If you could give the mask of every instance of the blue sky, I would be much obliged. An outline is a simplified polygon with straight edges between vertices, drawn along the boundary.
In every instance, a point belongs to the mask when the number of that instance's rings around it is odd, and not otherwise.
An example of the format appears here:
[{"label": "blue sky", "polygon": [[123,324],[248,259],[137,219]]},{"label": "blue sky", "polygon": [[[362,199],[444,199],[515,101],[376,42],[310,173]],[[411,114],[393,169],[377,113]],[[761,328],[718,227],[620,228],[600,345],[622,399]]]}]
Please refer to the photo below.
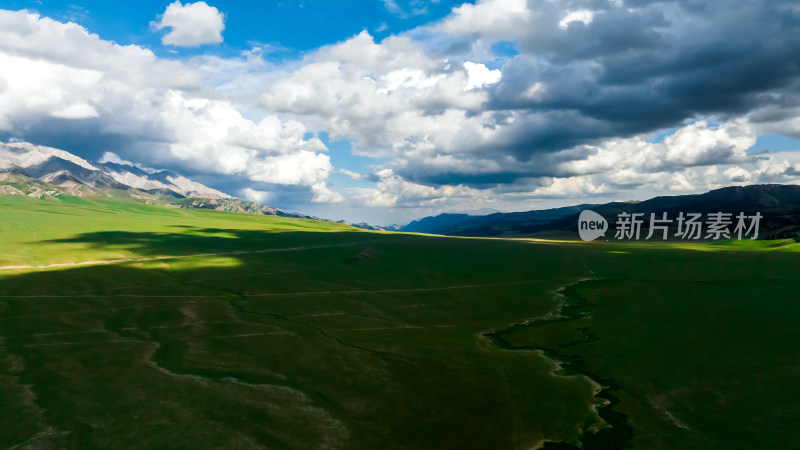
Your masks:
[{"label": "blue sky", "polygon": [[443,17],[449,13],[451,8],[464,3],[450,0],[409,2],[401,0],[394,2],[398,9],[394,9],[380,0],[284,0],[280,1],[246,0],[209,3],[224,12],[226,28],[224,44],[210,48],[195,49],[165,48],[160,45],[160,33],[151,33],[149,23],[162,13],[169,2],[148,0],[132,2],[84,1],[60,1],[39,0],[0,2],[4,9],[29,9],[61,21],[77,22],[103,38],[122,44],[134,44],[146,46],[162,56],[169,56],[178,49],[181,56],[209,52],[222,55],[234,55],[256,43],[274,45],[279,56],[293,57],[324,45],[348,39],[366,29],[377,39],[412,29]]},{"label": "blue sky", "polygon": [[479,0],[472,2],[418,0],[159,1],[121,2],[0,1],[0,141],[23,141],[65,149],[88,159],[128,161],[141,166],[170,169],[236,196],[307,214],[387,225],[443,212],[516,211],[575,204],[700,192],[732,184],[800,183],[800,68],[800,9],[793,1],[671,0],[656,3],[637,0]]}]

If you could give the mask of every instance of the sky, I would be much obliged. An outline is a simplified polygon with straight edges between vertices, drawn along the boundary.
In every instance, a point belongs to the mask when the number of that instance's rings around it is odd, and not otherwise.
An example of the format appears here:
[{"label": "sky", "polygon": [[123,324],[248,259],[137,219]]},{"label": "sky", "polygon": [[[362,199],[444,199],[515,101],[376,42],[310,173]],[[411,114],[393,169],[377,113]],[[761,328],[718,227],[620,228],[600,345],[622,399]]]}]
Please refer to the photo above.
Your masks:
[{"label": "sky", "polygon": [[292,211],[331,219],[387,225],[445,212],[476,213],[516,211],[703,192],[732,184],[800,183],[800,5],[793,1],[719,0],[478,0],[474,2],[423,0],[138,1],[0,1],[0,142],[21,141],[67,150],[89,160],[127,162],[146,168],[168,169],[235,196]]}]

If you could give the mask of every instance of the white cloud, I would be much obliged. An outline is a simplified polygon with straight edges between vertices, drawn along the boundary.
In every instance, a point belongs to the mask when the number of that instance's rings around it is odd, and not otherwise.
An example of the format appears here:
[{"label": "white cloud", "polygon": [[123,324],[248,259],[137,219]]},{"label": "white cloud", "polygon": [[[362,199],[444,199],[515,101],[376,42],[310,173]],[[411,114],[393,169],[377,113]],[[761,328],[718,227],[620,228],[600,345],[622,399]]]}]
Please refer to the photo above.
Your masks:
[{"label": "white cloud", "polygon": [[155,29],[172,28],[169,32],[162,37],[162,44],[167,45],[186,47],[193,47],[205,44],[218,43],[223,42],[222,33],[225,27],[224,22],[224,15],[216,7],[210,6],[204,1],[193,3],[181,4],[180,0],[176,0],[168,6],[158,22],[152,22],[151,26]]},{"label": "white cloud", "polygon": [[103,40],[75,23],[62,23],[24,11],[0,11],[0,82],[5,88],[0,90],[0,131],[29,130],[47,116],[64,119],[97,119],[102,131],[117,134],[141,134],[143,129],[158,130],[156,109],[164,89],[196,89],[200,84],[200,77],[179,62],[160,60],[149,50],[134,45],[122,46]]},{"label": "white cloud", "polygon": [[80,69],[46,61],[29,59],[4,53],[0,49],[0,75],[6,88],[0,92],[0,123],[6,123],[5,129],[10,129],[17,117],[40,117],[44,115],[66,119],[77,119],[98,117],[98,111],[91,105],[98,96],[93,90],[102,77],[102,72],[95,70]]},{"label": "white cloud", "polygon": [[344,197],[340,194],[336,192],[332,191],[323,183],[318,183],[310,187],[313,194],[311,201],[317,203],[338,203],[343,201]]},{"label": "white cloud", "polygon": [[367,179],[367,176],[364,175],[356,172],[345,169],[338,169],[338,172],[342,173],[346,175],[352,179],[357,181]]},{"label": "white cloud", "polygon": [[728,179],[730,183],[735,184],[748,184],[752,178],[752,174],[747,170],[743,168],[738,166],[733,166],[735,167],[730,167],[723,171],[723,175]]},{"label": "white cloud", "polygon": [[481,0],[474,4],[466,3],[453,9],[452,14],[436,26],[435,30],[450,34],[459,35],[463,34],[472,35],[479,33],[484,36],[499,40],[514,38],[528,25],[532,12],[528,9],[527,0]]},{"label": "white cloud", "polygon": [[563,19],[557,24],[561,28],[567,28],[571,22],[580,22],[586,25],[593,21],[594,13],[593,11],[586,9],[578,9],[580,10],[568,11]]},{"label": "white cloud", "polygon": [[58,118],[69,119],[82,119],[99,117],[99,115],[95,108],[85,103],[73,103],[63,108],[50,112],[50,116]]},{"label": "white cloud", "polygon": [[704,119],[685,126],[666,137],[662,143],[649,143],[641,136],[630,138],[610,139],[598,146],[583,146],[589,155],[582,159],[573,159],[558,165],[557,171],[562,174],[587,174],[605,172],[616,173],[627,169],[636,173],[648,173],[675,169],[681,167],[704,166],[716,164],[729,164],[747,161],[753,159],[745,152],[755,144],[757,136],[751,126],[744,120],[739,119],[712,127]]},{"label": "white cloud", "polygon": [[257,203],[261,204],[265,204],[271,197],[271,193],[267,191],[263,191],[255,190],[251,188],[244,188],[239,191],[239,195],[244,199]]},{"label": "white cloud", "polygon": [[470,90],[499,82],[502,76],[501,70],[497,69],[493,70],[488,69],[485,65],[468,61],[462,63],[467,73],[467,80],[465,84],[465,89]]},{"label": "white cloud", "polygon": [[106,163],[108,162],[116,164],[125,165],[135,166],[135,163],[123,159],[116,154],[112,152],[105,152],[102,156],[98,161],[101,163]]},{"label": "white cloud", "polygon": [[500,72],[472,62],[455,65],[444,58],[440,59],[429,57],[419,45],[404,37],[390,37],[377,44],[368,33],[363,32],[347,41],[324,48],[306,58],[302,67],[281,77],[261,98],[262,106],[303,116],[303,120],[320,120],[334,138],[347,137],[354,141],[354,152],[366,156],[420,156],[430,153],[462,152],[481,144],[495,132],[495,121],[488,115],[479,114],[489,95],[480,87],[499,81]]},{"label": "white cloud", "polygon": [[745,120],[737,120],[709,129],[707,121],[698,121],[679,130],[665,139],[664,143],[667,148],[665,159],[672,163],[684,165],[699,165],[726,162],[742,161],[747,158],[746,151],[755,144],[756,136]]},{"label": "white cloud", "polygon": [[597,194],[607,193],[608,189],[605,184],[596,185],[591,176],[574,176],[576,177],[558,178],[551,178],[547,180],[548,185],[537,188],[530,194],[533,196],[542,196],[565,197],[579,198]]},{"label": "white cloud", "polygon": [[670,191],[674,192],[685,191],[689,192],[697,189],[697,187],[688,180],[685,174],[681,173],[674,173],[668,181],[668,185],[664,187]]},{"label": "white cloud", "polygon": [[[328,156],[317,152],[328,150],[318,138],[305,139],[306,128],[296,121],[281,122],[276,116],[269,116],[256,123],[244,118],[229,102],[202,98],[188,98],[178,91],[169,91],[161,117],[164,123],[172,131],[175,141],[169,144],[170,156],[199,171],[246,176],[249,180],[267,183],[313,187],[323,183],[333,169]],[[322,189],[316,187],[316,193]]]}]

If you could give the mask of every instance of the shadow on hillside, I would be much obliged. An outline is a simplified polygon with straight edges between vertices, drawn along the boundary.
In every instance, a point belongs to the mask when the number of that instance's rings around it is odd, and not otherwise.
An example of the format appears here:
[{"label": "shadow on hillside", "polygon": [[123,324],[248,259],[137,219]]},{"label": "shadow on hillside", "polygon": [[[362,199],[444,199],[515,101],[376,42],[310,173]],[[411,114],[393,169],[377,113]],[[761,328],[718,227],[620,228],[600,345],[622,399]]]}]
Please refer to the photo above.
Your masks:
[{"label": "shadow on hillside", "polygon": [[48,244],[83,244],[91,249],[126,250],[143,257],[171,255],[181,255],[264,251],[305,247],[364,245],[372,243],[418,240],[419,236],[398,234],[392,235],[351,231],[298,231],[276,230],[253,230],[208,228],[177,225],[184,231],[176,232],[147,232],[109,231],[86,233],[68,238],[38,242]]}]

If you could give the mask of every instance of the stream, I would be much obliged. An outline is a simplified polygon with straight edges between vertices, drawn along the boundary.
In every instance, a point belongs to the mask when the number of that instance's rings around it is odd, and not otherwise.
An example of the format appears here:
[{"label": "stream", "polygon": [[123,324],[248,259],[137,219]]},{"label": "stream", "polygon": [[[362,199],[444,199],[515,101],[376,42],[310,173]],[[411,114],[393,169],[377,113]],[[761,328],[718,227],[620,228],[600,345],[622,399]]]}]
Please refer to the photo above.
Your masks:
[{"label": "stream", "polygon": [[581,338],[553,348],[534,346],[516,346],[507,340],[508,336],[523,329],[541,327],[560,322],[578,321],[588,317],[590,304],[579,295],[579,289],[587,284],[601,281],[596,278],[579,280],[561,287],[555,291],[562,298],[558,310],[553,314],[511,325],[502,329],[491,331],[483,335],[499,347],[507,350],[540,351],[548,358],[560,365],[562,373],[582,374],[602,387],[594,396],[605,401],[597,407],[597,414],[610,426],[593,433],[584,433],[581,438],[581,446],[560,442],[545,442],[542,448],[549,450],[584,449],[591,450],[620,449],[629,447],[632,431],[624,414],[614,411],[614,407],[621,401],[612,393],[621,388],[612,380],[589,371],[580,357],[564,354],[563,349],[599,339],[588,327],[578,328]]}]

